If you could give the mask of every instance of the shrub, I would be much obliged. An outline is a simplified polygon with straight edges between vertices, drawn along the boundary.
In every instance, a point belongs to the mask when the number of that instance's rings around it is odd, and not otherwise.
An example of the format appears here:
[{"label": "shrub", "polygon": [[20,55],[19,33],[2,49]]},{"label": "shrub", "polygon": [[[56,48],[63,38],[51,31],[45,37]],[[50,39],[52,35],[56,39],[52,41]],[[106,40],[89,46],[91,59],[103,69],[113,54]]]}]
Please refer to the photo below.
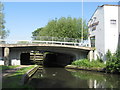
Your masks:
[{"label": "shrub", "polygon": [[116,51],[117,52],[112,55],[110,51],[108,49],[108,52],[106,54],[107,61],[106,66],[106,72],[116,73],[120,73],[120,49],[119,49]]},{"label": "shrub", "polygon": [[95,61],[94,59],[91,63],[88,59],[81,59],[79,60],[74,61],[73,60],[72,65],[74,65],[82,67],[97,67],[95,68],[99,67],[104,68],[105,66],[105,64],[97,60]]},{"label": "shrub", "polygon": [[101,62],[102,63],[103,62],[102,58],[97,55],[97,61]]}]

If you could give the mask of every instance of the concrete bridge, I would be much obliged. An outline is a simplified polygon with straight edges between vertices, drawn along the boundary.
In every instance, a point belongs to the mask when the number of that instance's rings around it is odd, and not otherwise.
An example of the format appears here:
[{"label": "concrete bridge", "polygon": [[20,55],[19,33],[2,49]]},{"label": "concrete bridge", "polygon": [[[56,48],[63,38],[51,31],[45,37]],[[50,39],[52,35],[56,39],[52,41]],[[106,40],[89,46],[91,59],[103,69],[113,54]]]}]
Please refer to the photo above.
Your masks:
[{"label": "concrete bridge", "polygon": [[73,45],[74,46],[70,45],[66,45],[65,43],[63,44],[57,44],[51,43],[53,44],[49,44],[45,43],[47,44],[33,43],[35,44],[31,43],[32,44],[28,43],[30,44],[0,44],[0,53],[1,51],[0,55],[1,59],[2,59],[4,60],[0,60],[1,65],[3,62],[3,64],[5,63],[9,65],[20,65],[21,63],[21,54],[24,53],[30,53],[32,51],[48,52],[51,52],[56,54],[56,56],[57,62],[62,63],[69,63],[74,60],[86,58],[89,58],[91,60],[95,58],[96,58],[94,54],[95,54],[94,49],[94,48],[89,47],[85,47]]}]

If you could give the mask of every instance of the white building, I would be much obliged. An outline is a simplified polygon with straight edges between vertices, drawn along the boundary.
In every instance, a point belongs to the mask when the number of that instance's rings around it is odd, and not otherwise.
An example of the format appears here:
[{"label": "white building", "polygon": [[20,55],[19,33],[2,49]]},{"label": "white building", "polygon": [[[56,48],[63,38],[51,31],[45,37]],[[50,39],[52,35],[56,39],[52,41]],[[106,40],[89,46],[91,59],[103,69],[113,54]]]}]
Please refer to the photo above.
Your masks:
[{"label": "white building", "polygon": [[107,5],[98,6],[98,7],[95,12],[91,18],[88,23],[89,31],[89,35],[88,39],[89,41],[89,45],[90,47],[94,47],[96,48],[96,52],[97,56],[101,57],[104,61],[105,59],[105,55],[108,50],[109,50],[113,53],[115,53],[118,47],[119,44],[120,46],[120,17],[119,19],[120,15],[120,6],[118,5],[109,5],[105,4]]}]

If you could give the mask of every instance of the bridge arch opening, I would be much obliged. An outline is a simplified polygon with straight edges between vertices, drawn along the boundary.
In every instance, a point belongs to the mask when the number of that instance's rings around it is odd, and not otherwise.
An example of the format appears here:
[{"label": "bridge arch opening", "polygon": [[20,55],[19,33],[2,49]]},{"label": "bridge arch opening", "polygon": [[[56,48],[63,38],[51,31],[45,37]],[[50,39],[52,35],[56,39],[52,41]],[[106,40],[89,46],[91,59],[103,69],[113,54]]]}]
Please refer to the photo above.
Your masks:
[{"label": "bridge arch opening", "polygon": [[54,52],[50,52],[46,51],[41,53],[41,51],[37,51],[37,54],[36,51],[32,52],[34,53],[29,52],[31,53],[21,53],[20,56],[20,64],[23,65],[34,65],[32,64],[42,65],[46,67],[63,67],[69,64],[71,64],[75,57],[74,55],[67,54]]},{"label": "bridge arch opening", "polygon": [[21,65],[30,65],[31,64],[30,59],[30,53],[21,53],[20,57],[21,63]]},{"label": "bridge arch opening", "polygon": [[44,66],[49,67],[63,67],[69,64],[71,64],[74,59],[74,56],[68,54],[58,53],[51,52],[47,52],[46,54],[45,52],[43,63]]}]

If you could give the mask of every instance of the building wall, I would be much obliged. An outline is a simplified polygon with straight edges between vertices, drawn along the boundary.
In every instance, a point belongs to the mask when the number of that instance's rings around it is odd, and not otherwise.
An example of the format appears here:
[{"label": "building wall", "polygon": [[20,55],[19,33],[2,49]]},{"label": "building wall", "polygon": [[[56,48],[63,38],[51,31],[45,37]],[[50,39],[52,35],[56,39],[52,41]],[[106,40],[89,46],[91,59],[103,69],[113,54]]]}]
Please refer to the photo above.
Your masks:
[{"label": "building wall", "polygon": [[103,55],[105,47],[103,46],[105,46],[104,41],[105,43],[104,38],[105,38],[104,35],[104,15],[103,17],[104,13],[104,7],[100,7],[98,10],[98,13],[96,15],[98,19],[99,23],[97,27],[96,28],[96,34],[95,35],[96,37],[95,41],[96,45],[95,46],[99,55],[100,55],[100,57]]},{"label": "building wall", "polygon": [[[92,22],[88,23],[91,24],[92,24],[96,22],[99,22],[97,26],[96,24],[96,30],[92,31],[92,27],[88,29],[90,30],[89,31],[90,35],[89,38],[93,36],[95,36],[95,45],[97,54],[96,52],[96,54],[101,57],[101,54],[103,54],[105,49],[104,46],[105,48],[104,41],[105,43],[104,38],[104,11],[103,7],[99,7],[94,14],[92,18]],[[96,17],[96,20],[94,20],[94,17]]]},{"label": "building wall", "polygon": [[[118,44],[119,42],[118,47],[120,47],[120,7],[119,5],[118,10],[118,24],[119,36],[119,41]],[[120,5],[120,2],[118,4]]]},{"label": "building wall", "polygon": [[[118,6],[104,6],[104,16],[105,24],[104,22],[105,28],[105,35],[104,33],[105,37],[105,43],[104,41],[105,45],[105,54],[108,50],[108,49],[113,53],[115,53],[116,50],[118,45],[118,38],[119,38],[118,34],[119,36],[118,31]],[[116,24],[112,24],[112,21],[110,20],[116,20]]]},{"label": "building wall", "polygon": [[[88,22],[88,26],[93,23],[99,21],[98,25],[96,25],[96,29],[94,30],[91,29],[94,27],[90,27],[89,30],[89,34],[90,34],[89,39],[90,41],[90,37],[95,36],[95,44],[96,52],[97,52],[96,54],[102,58],[104,61],[105,59],[105,55],[108,50],[108,49],[113,53],[115,53],[118,47],[118,44],[120,47],[120,17],[117,16],[120,16],[120,7],[116,6],[108,5],[103,5],[105,6],[98,7],[94,14],[93,15],[91,19],[92,19],[92,22],[91,20]],[[94,17],[96,17],[96,20],[94,20]]]}]

